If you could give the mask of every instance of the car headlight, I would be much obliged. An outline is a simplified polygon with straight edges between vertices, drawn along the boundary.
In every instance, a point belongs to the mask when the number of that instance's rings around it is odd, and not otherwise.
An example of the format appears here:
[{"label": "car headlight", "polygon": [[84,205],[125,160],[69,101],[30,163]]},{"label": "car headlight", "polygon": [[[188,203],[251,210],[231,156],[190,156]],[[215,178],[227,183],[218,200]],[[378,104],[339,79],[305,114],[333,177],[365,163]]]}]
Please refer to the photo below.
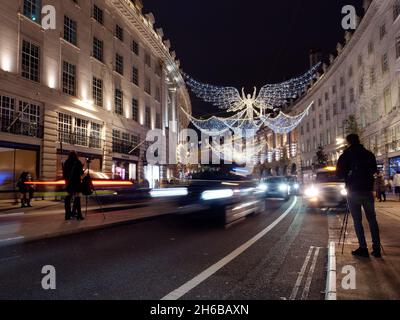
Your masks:
[{"label": "car headlight", "polygon": [[342,189],[340,192],[342,196],[347,196],[348,195],[348,191],[346,189]]},{"label": "car headlight", "polygon": [[306,197],[313,198],[313,197],[317,197],[319,194],[319,190],[314,186],[310,187],[308,187],[305,191],[305,193]]},{"label": "car headlight", "polygon": [[293,187],[294,187],[295,190],[298,190],[300,187],[301,186],[297,183],[295,183]]},{"label": "car headlight", "polygon": [[268,188],[267,184],[266,184],[263,183],[259,184],[257,188],[258,190],[263,192],[268,190]]},{"label": "car headlight", "polygon": [[220,190],[212,190],[204,191],[201,196],[202,200],[208,201],[209,200],[213,200],[224,199],[228,198],[233,197],[234,193],[235,192],[231,189],[224,189]]},{"label": "car headlight", "polygon": [[280,184],[279,187],[279,191],[283,192],[288,191],[289,187],[287,184]]},{"label": "car headlight", "polygon": [[170,197],[187,196],[188,194],[188,189],[186,188],[168,188],[164,189],[154,189],[151,191],[150,192],[151,197],[154,198],[165,198]]}]

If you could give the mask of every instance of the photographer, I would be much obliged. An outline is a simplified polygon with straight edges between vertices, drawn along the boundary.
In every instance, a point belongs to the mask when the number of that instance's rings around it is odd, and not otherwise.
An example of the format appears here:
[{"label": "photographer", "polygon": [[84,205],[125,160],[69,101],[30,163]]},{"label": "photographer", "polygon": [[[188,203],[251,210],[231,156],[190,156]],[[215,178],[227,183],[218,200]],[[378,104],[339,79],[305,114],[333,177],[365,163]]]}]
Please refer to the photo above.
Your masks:
[{"label": "photographer", "polygon": [[359,135],[352,134],[346,138],[349,145],[340,158],[337,167],[337,176],[345,180],[348,193],[348,205],[353,218],[355,229],[360,246],[360,248],[352,252],[353,255],[363,257],[369,257],[368,247],[366,242],[364,230],[362,222],[362,208],[363,208],[370,227],[373,243],[373,248],[372,255],[377,258],[381,258],[381,245],[379,228],[376,217],[375,204],[373,192],[374,190],[374,175],[378,172],[377,167],[377,162],[375,156],[361,145]]},{"label": "photographer", "polygon": [[[72,216],[76,216],[78,220],[84,220],[81,210],[81,200],[80,195],[82,191],[82,182],[81,178],[84,173],[82,164],[79,159],[77,154],[75,151],[71,151],[68,158],[63,166],[63,175],[66,182],[66,190],[68,194],[65,200],[65,221],[71,220]],[[73,197],[73,206],[71,211],[71,201]]]}]

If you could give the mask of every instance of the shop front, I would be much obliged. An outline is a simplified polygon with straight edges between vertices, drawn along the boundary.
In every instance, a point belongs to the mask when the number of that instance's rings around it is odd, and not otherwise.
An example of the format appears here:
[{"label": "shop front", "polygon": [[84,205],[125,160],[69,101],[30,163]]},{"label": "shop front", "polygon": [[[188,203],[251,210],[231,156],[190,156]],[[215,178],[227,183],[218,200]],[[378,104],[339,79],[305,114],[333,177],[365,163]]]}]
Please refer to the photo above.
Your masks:
[{"label": "shop front", "polygon": [[0,142],[0,193],[7,192],[11,192],[16,190],[16,184],[20,175],[24,172],[29,172],[34,180],[39,176],[40,146],[35,146],[19,144],[4,142]]},{"label": "shop front", "polygon": [[397,157],[396,157],[389,159],[389,173],[390,177],[393,177],[396,173],[400,171],[400,156],[399,156]]},{"label": "shop front", "polygon": [[146,165],[144,168],[144,173],[145,181],[146,179],[149,183],[149,187],[152,188],[159,188],[160,186],[162,177],[161,174],[160,166],[150,165]]},{"label": "shop front", "polygon": [[137,181],[138,173],[138,166],[137,161],[130,160],[126,159],[121,159],[113,158],[112,173],[112,179],[120,180],[124,180]]},{"label": "shop front", "polygon": [[[79,159],[83,165],[85,170],[89,167],[91,172],[102,172],[103,166],[102,156],[103,155],[78,152],[77,151]],[[67,160],[70,150],[58,150],[57,155],[57,166],[56,171],[57,169],[57,178],[61,179],[63,175],[62,171],[62,167],[63,163]]]}]

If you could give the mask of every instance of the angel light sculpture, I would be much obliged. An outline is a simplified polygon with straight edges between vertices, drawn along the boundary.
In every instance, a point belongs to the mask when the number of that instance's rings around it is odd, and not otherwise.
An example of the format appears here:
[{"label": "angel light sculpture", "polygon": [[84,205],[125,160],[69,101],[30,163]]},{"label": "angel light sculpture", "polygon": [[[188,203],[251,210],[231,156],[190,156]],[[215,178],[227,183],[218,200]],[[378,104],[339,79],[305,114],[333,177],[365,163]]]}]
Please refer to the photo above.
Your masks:
[{"label": "angel light sculpture", "polygon": [[[315,76],[320,64],[318,64],[301,76],[279,84],[268,84],[261,88],[257,96],[257,89],[255,86],[252,94],[246,94],[243,87],[241,95],[235,87],[225,87],[206,84],[196,81],[187,74],[183,74],[187,84],[195,95],[204,101],[212,104],[220,109],[226,110],[227,113],[235,115],[224,118],[214,116],[207,120],[200,120],[186,114],[194,125],[200,130],[210,135],[217,135],[227,130],[239,131],[245,129],[256,130],[260,129],[263,125],[270,127],[274,132],[281,133],[287,133],[296,128],[307,114],[309,108],[299,115],[293,117],[285,114],[280,111],[282,107],[289,102],[289,100],[298,97],[305,92],[308,86]],[[276,118],[272,115],[278,111]]]}]

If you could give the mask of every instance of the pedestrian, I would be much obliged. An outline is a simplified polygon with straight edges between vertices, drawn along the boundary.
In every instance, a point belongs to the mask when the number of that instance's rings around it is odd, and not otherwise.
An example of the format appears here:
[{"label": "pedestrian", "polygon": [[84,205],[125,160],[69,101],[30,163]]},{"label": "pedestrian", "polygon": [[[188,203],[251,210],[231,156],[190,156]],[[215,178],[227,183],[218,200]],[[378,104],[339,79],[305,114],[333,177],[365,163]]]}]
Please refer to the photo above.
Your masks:
[{"label": "pedestrian", "polygon": [[[81,210],[81,201],[82,177],[84,173],[82,164],[78,157],[77,153],[73,150],[69,155],[63,166],[63,175],[66,182],[66,190],[68,194],[65,198],[65,220],[67,221],[72,219],[72,217],[76,216],[77,220],[84,220]],[[71,210],[71,202],[73,199],[73,205]]]},{"label": "pedestrian", "polygon": [[373,153],[367,150],[361,145],[359,136],[355,134],[351,134],[346,139],[349,145],[339,159],[337,167],[337,176],[342,179],[345,179],[348,193],[348,201],[349,209],[352,215],[356,233],[360,247],[351,253],[355,256],[364,257],[369,257],[368,247],[365,237],[364,228],[362,222],[362,207],[368,221],[372,237],[373,245],[372,255],[377,258],[381,258],[381,248],[380,233],[376,215],[373,191],[374,189],[374,176],[378,171],[376,158]]},{"label": "pedestrian", "polygon": [[31,180],[32,181],[31,175],[27,172],[23,172],[20,176],[18,180],[17,185],[18,189],[21,194],[21,208],[30,207],[32,207],[31,202],[34,193],[34,189],[32,185],[28,184]]},{"label": "pedestrian", "polygon": [[393,185],[395,189],[395,193],[399,198],[399,202],[400,200],[400,171],[399,169],[395,175],[394,174],[393,181]]},{"label": "pedestrian", "polygon": [[375,179],[376,179],[375,183],[376,187],[377,198],[379,201],[380,202],[386,202],[386,189],[385,180],[383,175],[382,172],[379,171]]}]

